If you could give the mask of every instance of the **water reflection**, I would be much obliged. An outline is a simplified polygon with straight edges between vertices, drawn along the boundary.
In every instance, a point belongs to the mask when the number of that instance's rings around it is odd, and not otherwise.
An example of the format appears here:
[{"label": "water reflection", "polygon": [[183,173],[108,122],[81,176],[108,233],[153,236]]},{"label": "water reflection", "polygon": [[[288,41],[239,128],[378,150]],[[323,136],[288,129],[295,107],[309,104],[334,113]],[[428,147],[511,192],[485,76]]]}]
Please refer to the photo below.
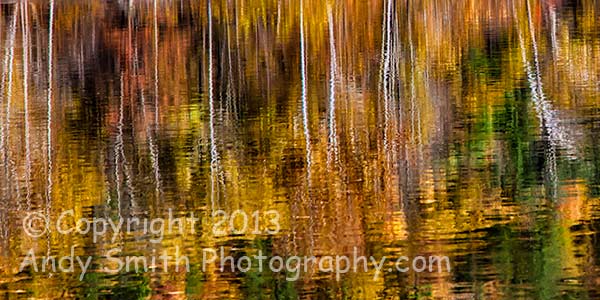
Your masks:
[{"label": "water reflection", "polygon": [[[441,299],[598,298],[598,198],[600,194],[598,133],[600,81],[599,5],[594,1],[496,0],[324,2],[303,0],[250,2],[240,1],[0,1],[0,173],[0,294],[6,297],[55,298],[192,298],[339,298]],[[233,255],[262,252],[271,255],[351,255],[355,246],[362,255],[387,256],[448,255],[453,263],[451,273],[387,273],[372,281],[373,273],[346,274],[340,279],[311,269],[296,282],[286,282],[285,274],[222,272],[214,268],[201,270],[202,248],[222,246]],[[165,217],[171,211],[178,216],[196,214],[203,217],[195,234],[167,234],[159,244],[141,229],[94,242],[90,236],[51,234],[34,240],[21,227],[26,212],[40,211],[53,221],[68,208],[78,217]],[[183,251],[193,263],[190,272],[107,273],[100,266],[115,247],[121,256]],[[213,235],[213,211],[280,211],[281,233]],[[29,248],[41,255],[68,255],[74,245],[77,255],[92,255],[98,263],[80,282],[75,274],[18,271]]]}]

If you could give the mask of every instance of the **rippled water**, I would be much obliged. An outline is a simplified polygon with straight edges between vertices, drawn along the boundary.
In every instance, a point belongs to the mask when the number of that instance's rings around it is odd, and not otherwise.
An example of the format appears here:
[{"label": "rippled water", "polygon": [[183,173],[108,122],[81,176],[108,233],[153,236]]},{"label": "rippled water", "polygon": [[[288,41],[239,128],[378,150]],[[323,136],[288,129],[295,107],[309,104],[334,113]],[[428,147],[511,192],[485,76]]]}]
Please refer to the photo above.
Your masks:
[{"label": "rippled water", "polygon": [[[209,298],[264,299],[600,299],[600,201],[600,4],[595,0],[317,1],[305,0],[227,1],[0,1],[0,298],[198,299]],[[248,254],[329,256],[358,254],[392,259],[432,255],[449,256],[452,268],[442,272],[383,272],[374,280],[374,270],[337,275],[310,268],[294,282],[277,272],[222,272],[215,267],[202,268],[204,249],[222,248],[236,257]],[[168,232],[158,241],[141,226],[115,235],[63,234],[54,229],[35,237],[23,228],[31,214],[68,227],[75,219],[146,219],[199,216],[194,232]],[[109,272],[102,268],[111,257],[152,256],[165,251],[187,255],[192,267],[186,271]],[[87,274],[42,271],[20,267],[31,251],[39,257],[71,255],[94,258]],[[214,233],[219,219],[210,216],[216,211],[244,213],[254,231]],[[280,215],[275,222],[266,214],[271,210]],[[64,211],[73,214],[64,222]]]}]

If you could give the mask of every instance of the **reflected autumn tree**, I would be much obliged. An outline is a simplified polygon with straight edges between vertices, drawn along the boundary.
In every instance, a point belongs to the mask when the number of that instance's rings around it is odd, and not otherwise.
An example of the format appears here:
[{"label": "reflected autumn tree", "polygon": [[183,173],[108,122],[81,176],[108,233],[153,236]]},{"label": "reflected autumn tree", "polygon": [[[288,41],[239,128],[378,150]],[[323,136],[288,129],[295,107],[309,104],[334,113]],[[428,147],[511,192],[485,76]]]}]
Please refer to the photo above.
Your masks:
[{"label": "reflected autumn tree", "polygon": [[[36,1],[2,3],[0,22],[0,173],[1,285],[11,290],[26,290],[30,297],[74,296],[80,292],[100,299],[110,292],[140,298],[170,295],[175,298],[248,297],[258,292],[292,299],[320,293],[331,297],[448,298],[468,296],[494,299],[519,296],[533,286],[537,297],[544,298],[563,292],[576,297],[584,296],[556,283],[573,277],[591,291],[597,281],[595,242],[572,234],[573,225],[595,233],[594,203],[598,195],[596,126],[599,68],[597,5],[593,0],[576,2],[523,0],[499,1],[278,1]],[[222,247],[254,254],[259,249],[274,255],[352,255],[355,246],[362,255],[388,256],[449,255],[454,264],[452,272],[425,274],[389,273],[372,282],[373,273],[347,275],[338,283],[334,274],[320,274],[314,267],[296,283],[285,282],[283,274],[244,274],[197,269],[204,247]],[[88,236],[51,234],[44,240],[31,240],[19,228],[24,212],[40,209],[52,220],[71,207],[77,217],[159,217],[171,210],[182,216],[194,212],[205,217],[195,235],[168,234],[160,243],[151,243],[147,236],[132,234],[93,243]],[[21,250],[33,247],[41,254],[68,255],[72,245],[79,245],[78,254],[105,258],[107,250],[118,246],[126,256],[184,249],[195,265],[194,273],[109,274],[99,269],[85,277],[83,287],[64,292],[64,287],[81,287],[69,274],[18,273]],[[213,236],[211,213],[219,209],[253,211],[280,210],[282,233],[272,236],[246,234]]]}]

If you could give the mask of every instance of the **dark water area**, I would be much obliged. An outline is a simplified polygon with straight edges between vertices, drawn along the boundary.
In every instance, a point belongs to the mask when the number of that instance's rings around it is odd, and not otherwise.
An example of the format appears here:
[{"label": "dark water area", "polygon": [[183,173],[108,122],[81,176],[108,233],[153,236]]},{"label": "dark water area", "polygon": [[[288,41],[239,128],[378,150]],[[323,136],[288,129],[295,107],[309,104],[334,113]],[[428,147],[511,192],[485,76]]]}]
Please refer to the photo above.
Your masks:
[{"label": "dark water area", "polygon": [[[316,1],[307,0],[223,1],[64,1],[0,1],[0,299],[600,299],[600,65],[600,3],[594,0]],[[262,253],[269,257],[314,256],[319,263],[328,257],[361,255],[388,258],[384,268],[336,275],[309,264],[291,281],[292,271],[257,270],[255,260],[249,270],[218,269],[218,261],[206,265],[207,248],[238,258]],[[95,220],[149,220],[193,217],[198,221],[181,230],[152,230],[152,224],[137,223],[125,230],[78,234]],[[431,256],[447,256],[452,268],[427,272],[394,270],[393,261]],[[91,258],[85,273],[75,259],[73,271],[41,269],[46,257]],[[119,258],[145,257],[145,268],[134,271],[117,268]],[[175,270],[175,261],[152,260],[163,253],[188,258],[188,268]]]}]

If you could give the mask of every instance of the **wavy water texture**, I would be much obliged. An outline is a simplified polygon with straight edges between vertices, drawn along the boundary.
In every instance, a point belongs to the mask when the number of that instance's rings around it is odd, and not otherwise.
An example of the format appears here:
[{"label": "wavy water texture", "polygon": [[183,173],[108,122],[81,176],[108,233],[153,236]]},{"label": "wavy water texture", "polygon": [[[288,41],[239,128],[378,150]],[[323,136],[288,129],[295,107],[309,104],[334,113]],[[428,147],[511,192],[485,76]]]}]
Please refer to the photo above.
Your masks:
[{"label": "wavy water texture", "polygon": [[[389,1],[238,0],[0,1],[0,298],[237,299],[271,298],[282,299],[504,299],[599,298],[598,229],[600,225],[600,104],[600,29],[598,1],[520,0]],[[226,255],[311,256],[322,262],[335,255],[386,257],[390,260],[435,255],[450,257],[452,269],[441,272],[350,272],[336,276],[313,265],[303,269],[296,282],[287,281],[283,272],[202,268],[203,250],[222,247]],[[167,232],[159,239],[136,224],[131,232],[97,236],[49,232],[36,239],[22,229],[28,213],[35,212],[55,223],[65,210],[85,220],[198,216],[195,232]],[[101,268],[120,258],[161,254],[184,253],[192,263],[190,271],[161,271],[157,262],[141,272],[109,272]],[[94,258],[86,275],[19,269],[30,248],[38,257],[74,255]],[[278,211],[279,232],[270,232],[275,228],[269,211]]]}]

